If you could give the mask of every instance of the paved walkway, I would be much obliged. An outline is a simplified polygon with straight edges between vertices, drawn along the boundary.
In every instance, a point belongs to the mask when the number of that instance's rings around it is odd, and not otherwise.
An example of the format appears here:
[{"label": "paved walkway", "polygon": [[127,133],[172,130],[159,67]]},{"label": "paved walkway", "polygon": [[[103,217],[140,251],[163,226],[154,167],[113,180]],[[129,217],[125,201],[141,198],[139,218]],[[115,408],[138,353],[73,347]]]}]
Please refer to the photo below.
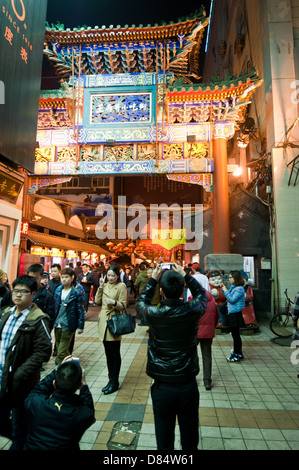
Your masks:
[{"label": "paved walkway", "polygon": [[[197,378],[200,394],[200,437],[198,450],[299,450],[299,397],[298,392],[299,350],[291,348],[291,340],[283,341],[276,339],[266,325],[260,325],[260,333],[253,335],[242,335],[245,360],[238,364],[228,364],[225,358],[230,355],[232,339],[230,334],[217,334],[213,343],[213,387],[211,391],[206,391],[202,382],[202,371]],[[134,333],[123,338],[121,347],[122,363],[120,378],[121,387],[118,392],[105,396],[100,389],[107,383],[107,369],[103,344],[98,340],[96,319],[98,308],[90,307],[84,333],[76,336],[74,355],[80,357],[80,361],[86,372],[87,382],[93,395],[96,411],[96,422],[83,436],[80,444],[81,450],[156,450],[156,446],[150,388],[152,382],[145,372],[148,340],[147,327],[137,326]],[[0,437],[0,450],[7,450],[10,444],[8,440]],[[43,375],[55,367],[52,357],[44,370]],[[179,431],[176,425],[176,436],[175,449],[180,450]]]}]

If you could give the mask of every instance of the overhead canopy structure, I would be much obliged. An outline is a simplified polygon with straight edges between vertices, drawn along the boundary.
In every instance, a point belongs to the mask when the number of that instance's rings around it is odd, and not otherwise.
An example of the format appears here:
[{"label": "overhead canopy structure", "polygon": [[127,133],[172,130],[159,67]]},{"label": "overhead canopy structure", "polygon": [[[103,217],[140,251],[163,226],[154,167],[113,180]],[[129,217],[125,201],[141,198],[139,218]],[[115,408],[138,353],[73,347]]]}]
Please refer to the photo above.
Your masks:
[{"label": "overhead canopy structure", "polygon": [[105,255],[107,257],[111,257],[110,253],[98,245],[92,244],[77,240],[55,236],[33,231],[29,231],[28,236],[28,240],[32,243],[36,245],[57,248],[65,250],[70,250],[93,253]]}]

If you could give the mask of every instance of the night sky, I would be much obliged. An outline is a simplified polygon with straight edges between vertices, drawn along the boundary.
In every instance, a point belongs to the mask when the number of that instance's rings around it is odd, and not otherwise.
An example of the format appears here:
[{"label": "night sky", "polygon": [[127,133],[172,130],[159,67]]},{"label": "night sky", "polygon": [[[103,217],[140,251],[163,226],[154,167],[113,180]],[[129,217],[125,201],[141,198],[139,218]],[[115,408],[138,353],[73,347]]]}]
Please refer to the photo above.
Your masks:
[{"label": "night sky", "polygon": [[135,24],[138,27],[140,23],[144,26],[149,24],[154,25],[155,23],[159,24],[163,21],[169,22],[172,21],[176,22],[180,18],[187,16],[200,9],[201,5],[206,6],[207,16],[209,16],[210,6],[210,0],[183,0],[179,3],[172,0],[110,0],[48,0],[48,7],[47,22],[55,24],[59,22],[70,28],[87,25],[92,27],[105,25],[122,26]]}]

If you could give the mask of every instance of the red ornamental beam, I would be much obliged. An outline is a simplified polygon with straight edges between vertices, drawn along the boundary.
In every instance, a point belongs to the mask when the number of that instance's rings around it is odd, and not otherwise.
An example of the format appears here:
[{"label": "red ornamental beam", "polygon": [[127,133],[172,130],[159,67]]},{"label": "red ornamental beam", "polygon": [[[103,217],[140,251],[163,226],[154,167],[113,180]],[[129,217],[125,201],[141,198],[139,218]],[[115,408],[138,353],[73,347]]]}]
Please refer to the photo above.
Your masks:
[{"label": "red ornamental beam", "polygon": [[167,97],[168,101],[200,101],[207,100],[224,99],[229,98],[232,96],[237,96],[242,94],[245,90],[252,82],[240,85],[237,87],[226,88],[221,90],[192,91],[168,92]]},{"label": "red ornamental beam", "polygon": [[39,103],[39,107],[42,108],[48,108],[53,106],[54,105],[57,107],[65,107],[65,99],[63,98],[40,98]]}]

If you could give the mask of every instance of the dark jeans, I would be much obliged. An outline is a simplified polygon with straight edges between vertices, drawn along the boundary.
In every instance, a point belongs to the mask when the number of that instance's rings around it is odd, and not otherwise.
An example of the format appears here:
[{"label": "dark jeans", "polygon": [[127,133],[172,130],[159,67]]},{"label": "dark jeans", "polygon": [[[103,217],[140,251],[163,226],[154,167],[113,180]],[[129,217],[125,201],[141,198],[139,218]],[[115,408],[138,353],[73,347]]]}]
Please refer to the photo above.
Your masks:
[{"label": "dark jeans", "polygon": [[155,424],[155,429],[157,445],[157,450],[174,450],[175,426],[177,416],[179,424],[182,450],[197,450],[199,435],[199,420],[198,416],[199,400],[199,393],[196,380],[194,379],[187,383],[163,383],[155,382],[151,388],[151,392]]},{"label": "dark jeans", "polygon": [[90,293],[91,289],[87,290],[85,292],[86,299],[85,297],[84,307],[87,314],[89,306],[89,301]]},{"label": "dark jeans", "polygon": [[121,358],[120,351],[121,341],[103,341],[106,357],[107,362],[108,372],[109,379],[113,379],[118,380],[120,370],[121,366]]},{"label": "dark jeans", "polygon": [[233,343],[233,349],[235,354],[241,354],[242,352],[242,340],[240,334],[240,328],[238,327],[230,327],[231,335],[232,333]]},{"label": "dark jeans", "polygon": [[27,415],[23,404],[19,406],[14,408],[8,406],[4,404],[0,404],[0,435],[8,438],[13,441],[10,450],[23,450],[25,444],[27,432]]},{"label": "dark jeans", "polygon": [[212,367],[212,345],[213,339],[211,338],[198,338],[197,340],[197,344],[200,343],[203,367],[203,381],[205,386],[210,386],[212,381],[211,379]]}]

